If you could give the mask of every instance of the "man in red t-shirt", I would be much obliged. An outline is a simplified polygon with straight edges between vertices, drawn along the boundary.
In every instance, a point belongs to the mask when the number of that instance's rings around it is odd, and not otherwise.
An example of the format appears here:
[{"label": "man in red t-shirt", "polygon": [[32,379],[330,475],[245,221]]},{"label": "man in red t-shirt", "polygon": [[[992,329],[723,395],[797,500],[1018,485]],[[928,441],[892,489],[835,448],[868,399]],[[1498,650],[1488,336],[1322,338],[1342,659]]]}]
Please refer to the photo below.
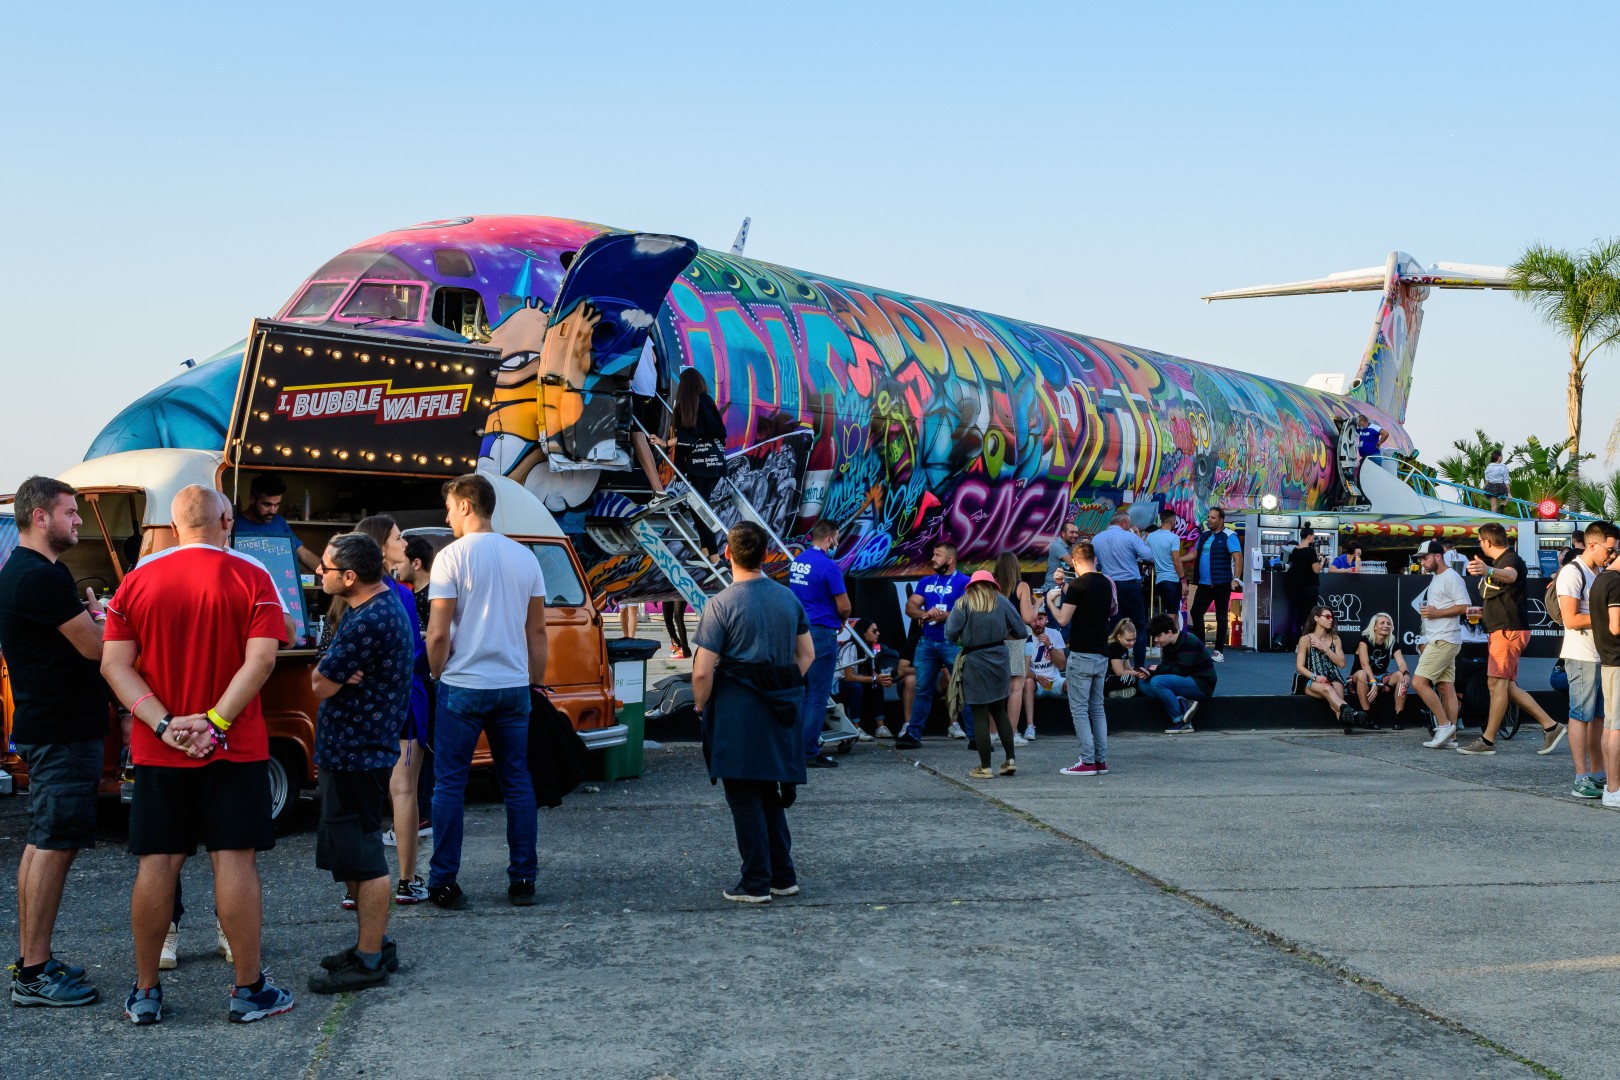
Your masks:
[{"label": "man in red t-shirt", "polygon": [[229,1020],[246,1023],[293,1008],[292,994],[268,983],[259,965],[262,906],[256,852],[274,847],[267,763],[269,744],[257,694],[274,668],[277,648],[286,641],[282,612],[272,581],[262,567],[224,550],[231,524],[231,505],[220,492],[195,484],[177,493],[171,510],[180,548],[130,571],[109,606],[102,669],[109,685],[136,717],[131,739],[135,776],[128,845],[140,862],[131,905],[138,977],[125,1006],[126,1017],[138,1024],[157,1023],[163,1011],[158,965],[180,868],[201,841],[212,856],[217,913],[233,952],[236,988],[230,999]]}]

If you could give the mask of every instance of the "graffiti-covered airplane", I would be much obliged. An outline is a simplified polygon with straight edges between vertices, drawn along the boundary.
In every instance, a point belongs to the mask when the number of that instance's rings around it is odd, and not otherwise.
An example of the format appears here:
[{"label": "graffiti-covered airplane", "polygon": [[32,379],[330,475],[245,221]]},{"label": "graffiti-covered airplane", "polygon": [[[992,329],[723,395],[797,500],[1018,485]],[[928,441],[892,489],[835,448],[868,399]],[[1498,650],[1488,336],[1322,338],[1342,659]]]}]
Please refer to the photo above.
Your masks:
[{"label": "graffiti-covered airplane", "polygon": [[[780,535],[797,538],[823,517],[844,527],[840,563],[854,575],[909,576],[924,572],[932,543],[950,537],[966,563],[982,562],[1010,549],[1035,566],[1064,521],[1094,532],[1121,501],[1156,503],[1197,521],[1210,506],[1251,507],[1273,494],[1285,511],[1330,509],[1346,491],[1338,450],[1347,419],[1366,413],[1391,434],[1388,450],[1410,451],[1404,420],[1424,300],[1432,287],[1502,288],[1500,269],[1442,264],[1425,270],[1398,252],[1381,267],[1309,281],[1215,294],[1209,299],[1381,289],[1377,320],[1355,376],[1341,395],[703,248],[688,240],[546,217],[492,216],[440,220],[376,236],[330,259],[297,288],[276,315],[279,321],[492,344],[504,360],[479,449],[480,464],[534,490],[575,538],[598,592],[648,594],[668,590],[646,554],[601,541],[600,523],[635,513],[647,492],[628,450],[618,403],[649,336],[664,395],[685,366],[703,373],[726,420],[730,479]],[[240,345],[183,374],[128,407],[98,436],[87,457],[156,445],[221,449],[242,357]]]}]

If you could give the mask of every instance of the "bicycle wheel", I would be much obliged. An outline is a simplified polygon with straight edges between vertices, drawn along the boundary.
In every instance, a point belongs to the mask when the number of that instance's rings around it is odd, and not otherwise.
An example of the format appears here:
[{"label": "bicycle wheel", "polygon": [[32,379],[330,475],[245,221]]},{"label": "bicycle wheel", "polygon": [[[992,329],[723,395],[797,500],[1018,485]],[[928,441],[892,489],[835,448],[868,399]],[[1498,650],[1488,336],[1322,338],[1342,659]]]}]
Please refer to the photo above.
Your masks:
[{"label": "bicycle wheel", "polygon": [[1499,739],[1511,740],[1518,732],[1522,718],[1520,708],[1510,701],[1504,714],[1503,720],[1498,732]]}]

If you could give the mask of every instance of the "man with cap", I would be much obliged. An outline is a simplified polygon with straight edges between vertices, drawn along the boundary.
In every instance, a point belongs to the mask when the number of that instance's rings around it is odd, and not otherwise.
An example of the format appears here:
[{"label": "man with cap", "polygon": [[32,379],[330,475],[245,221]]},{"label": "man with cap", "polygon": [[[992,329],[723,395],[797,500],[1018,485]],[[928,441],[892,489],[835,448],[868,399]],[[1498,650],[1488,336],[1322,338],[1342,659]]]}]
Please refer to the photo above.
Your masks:
[{"label": "man with cap", "polygon": [[1444,544],[1439,540],[1431,540],[1418,550],[1422,571],[1435,575],[1418,610],[1422,620],[1422,632],[1426,643],[1414,673],[1414,687],[1435,718],[1435,736],[1424,744],[1428,748],[1455,748],[1458,714],[1458,700],[1455,687],[1455,667],[1462,640],[1459,617],[1466,614],[1471,601],[1462,578],[1446,564]]}]

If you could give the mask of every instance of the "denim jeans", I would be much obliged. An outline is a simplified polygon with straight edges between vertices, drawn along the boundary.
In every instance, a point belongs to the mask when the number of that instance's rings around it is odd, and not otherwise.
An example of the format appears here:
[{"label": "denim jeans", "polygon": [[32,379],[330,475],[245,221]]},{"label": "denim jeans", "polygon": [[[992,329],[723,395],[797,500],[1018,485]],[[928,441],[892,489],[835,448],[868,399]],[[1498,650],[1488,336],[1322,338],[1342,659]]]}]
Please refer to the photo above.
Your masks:
[{"label": "denim jeans", "polygon": [[433,851],[428,882],[429,888],[456,881],[460,866],[464,827],[464,802],[469,770],[480,732],[487,737],[506,809],[509,856],[508,876],[512,879],[534,879],[537,871],[537,807],[527,761],[530,696],[529,686],[487,690],[456,687],[442,682],[438,685],[435,724],[435,786],[433,800]]},{"label": "denim jeans", "polygon": [[1181,720],[1182,712],[1176,698],[1181,698],[1190,702],[1208,699],[1191,677],[1170,674],[1156,675],[1137,684],[1139,692],[1158,701],[1173,723]]},{"label": "denim jeans", "polygon": [[[918,640],[913,661],[916,672],[913,708],[906,730],[912,737],[920,738],[930,714],[935,696],[938,678],[942,670],[948,673],[954,663],[959,652],[958,645],[943,641],[935,641],[925,636]],[[959,722],[970,739],[974,736],[971,710],[965,704]]]},{"label": "denim jeans", "polygon": [[1134,667],[1141,667],[1145,665],[1146,650],[1148,639],[1146,630],[1147,618],[1145,594],[1140,578],[1133,581],[1114,581],[1118,604],[1118,613],[1110,621],[1110,632],[1119,621],[1130,619],[1136,628],[1136,638],[1133,653]]},{"label": "denim jeans", "polygon": [[797,883],[796,872],[791,856],[791,838],[778,784],[774,782],[728,779],[722,781],[727,802],[732,814],[738,847],[742,860],[738,891],[755,896],[766,895],[771,888],[787,888]]},{"label": "denim jeans", "polygon": [[1108,662],[1106,656],[1086,653],[1070,653],[1065,666],[1065,684],[1073,722],[1079,744],[1080,760],[1088,765],[1106,760],[1107,728],[1104,706],[1104,688]]},{"label": "denim jeans", "polygon": [[806,760],[820,755],[820,737],[827,714],[828,701],[832,694],[837,675],[838,631],[833,628],[811,625],[810,634],[815,650],[815,657],[806,674],[806,682],[800,716]]}]

